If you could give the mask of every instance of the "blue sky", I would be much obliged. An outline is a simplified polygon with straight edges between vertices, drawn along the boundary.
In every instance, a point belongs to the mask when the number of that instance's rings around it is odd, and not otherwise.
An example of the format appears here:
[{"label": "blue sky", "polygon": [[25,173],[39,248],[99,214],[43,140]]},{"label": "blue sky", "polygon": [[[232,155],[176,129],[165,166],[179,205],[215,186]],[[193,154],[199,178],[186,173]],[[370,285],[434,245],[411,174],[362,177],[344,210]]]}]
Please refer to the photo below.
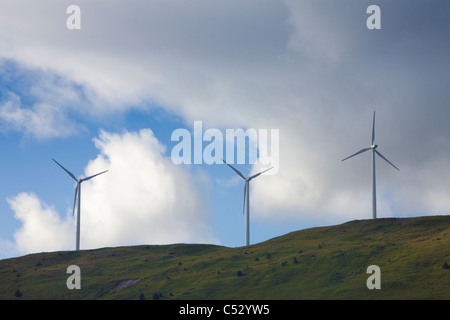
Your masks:
[{"label": "blue sky", "polygon": [[[68,1],[4,1],[0,5],[0,184],[0,259],[34,252],[74,249],[75,231],[71,212],[75,183],[50,159],[54,158],[79,177],[105,170],[111,171],[83,185],[81,248],[123,245],[186,242],[214,243],[232,247],[244,245],[243,181],[224,164],[175,165],[171,162],[172,132],[181,127],[192,132],[194,121],[202,121],[204,128],[216,128],[225,134],[226,129],[279,129],[279,169],[275,174],[261,176],[251,182],[251,243],[259,242],[299,229],[371,218],[371,159],[367,153],[342,163],[341,159],[370,144],[373,110],[377,112],[376,139],[380,152],[401,169],[399,173],[383,161],[377,161],[378,217],[450,214],[450,168],[450,95],[448,88],[450,77],[449,4],[445,1],[255,1],[113,1],[76,1],[81,10],[81,30],[68,30],[66,25]],[[381,30],[368,30],[366,8],[373,3],[381,7]],[[245,174],[256,173],[262,167],[247,164],[235,166]]]}]

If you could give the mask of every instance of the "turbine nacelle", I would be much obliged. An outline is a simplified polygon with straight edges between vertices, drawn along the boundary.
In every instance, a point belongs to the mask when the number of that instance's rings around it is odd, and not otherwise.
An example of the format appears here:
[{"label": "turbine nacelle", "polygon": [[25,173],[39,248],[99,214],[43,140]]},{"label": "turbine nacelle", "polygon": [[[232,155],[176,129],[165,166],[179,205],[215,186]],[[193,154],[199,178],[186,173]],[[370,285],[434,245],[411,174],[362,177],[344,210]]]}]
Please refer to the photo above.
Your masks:
[{"label": "turbine nacelle", "polygon": [[375,149],[379,146],[375,144],[374,144],[370,146],[370,149]]}]

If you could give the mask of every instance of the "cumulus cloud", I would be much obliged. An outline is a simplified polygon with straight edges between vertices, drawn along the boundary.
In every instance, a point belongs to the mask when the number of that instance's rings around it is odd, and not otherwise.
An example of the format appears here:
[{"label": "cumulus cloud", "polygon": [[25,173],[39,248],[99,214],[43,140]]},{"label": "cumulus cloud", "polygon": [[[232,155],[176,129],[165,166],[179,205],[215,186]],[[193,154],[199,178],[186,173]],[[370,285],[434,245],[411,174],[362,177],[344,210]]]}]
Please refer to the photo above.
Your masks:
[{"label": "cumulus cloud", "polygon": [[[138,132],[110,133],[103,131],[94,143],[99,150],[98,157],[89,162],[85,170],[87,176],[106,170],[110,170],[104,174],[82,183],[81,202],[81,249],[109,246],[144,244],[158,244],[184,242],[189,243],[217,243],[208,224],[208,215],[204,209],[199,189],[194,183],[194,179],[188,171],[174,165],[169,158],[164,156],[165,149],[154,136],[150,129],[144,129]],[[75,220],[71,214],[62,219],[56,210],[42,202],[35,194],[22,193],[7,201],[22,225],[15,233],[15,247],[20,253],[73,249],[75,242]],[[4,246],[12,246],[6,242]]]},{"label": "cumulus cloud", "polygon": [[21,221],[22,225],[14,234],[15,243],[14,245],[17,251],[24,253],[61,250],[69,249],[75,238],[70,235],[74,235],[72,225],[73,220],[69,217],[65,219],[61,219],[59,215],[54,208],[43,203],[39,199],[35,194],[29,193],[22,193],[11,199],[7,199],[9,204],[14,213],[15,218]]},{"label": "cumulus cloud", "polygon": [[208,215],[203,206],[199,189],[190,173],[184,169],[173,164],[170,158],[164,156],[165,149],[154,136],[150,129],[144,129],[136,133],[125,132],[121,134],[102,132],[94,142],[101,154],[94,160],[90,161],[86,169],[86,176],[105,170],[109,170],[105,175],[90,180],[82,185],[84,202],[82,231],[85,236],[85,244],[107,245],[141,243],[205,242],[216,243],[208,224]]}]

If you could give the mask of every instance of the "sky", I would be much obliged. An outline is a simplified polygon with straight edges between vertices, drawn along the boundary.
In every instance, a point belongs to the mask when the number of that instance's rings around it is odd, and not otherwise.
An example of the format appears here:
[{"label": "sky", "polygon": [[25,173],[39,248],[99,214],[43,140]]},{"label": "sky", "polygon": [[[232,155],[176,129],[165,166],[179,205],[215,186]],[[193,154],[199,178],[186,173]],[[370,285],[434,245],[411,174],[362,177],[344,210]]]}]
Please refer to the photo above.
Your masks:
[{"label": "sky", "polygon": [[[213,0],[149,0],[77,0],[0,0],[0,246],[0,259],[38,252],[75,249],[75,219],[72,214],[75,182],[52,161],[52,157],[78,177],[109,171],[82,184],[81,203],[81,249],[145,244],[206,243],[237,247],[245,245],[245,222],[243,212],[244,181],[224,163],[174,163],[172,153],[181,141],[171,138],[178,128],[192,134],[192,150],[206,151],[212,139],[194,147],[194,123],[202,123],[202,132],[222,133],[225,141],[227,130],[256,130],[260,156],[264,131],[280,133],[271,143],[271,163],[277,166],[250,182],[251,243],[261,242],[293,231],[372,217],[371,154],[365,153],[344,162],[340,160],[371,144],[372,114],[376,111],[376,142],[381,153],[401,170],[397,171],[381,159],[377,159],[377,204],[379,218],[450,214],[450,19],[450,2],[443,0],[370,0]],[[232,164],[245,175],[255,174],[271,164],[240,162]],[[366,13],[369,5],[378,5],[380,30],[367,28],[374,12]],[[66,9],[75,3],[80,9],[80,29],[69,29],[74,14]]]}]

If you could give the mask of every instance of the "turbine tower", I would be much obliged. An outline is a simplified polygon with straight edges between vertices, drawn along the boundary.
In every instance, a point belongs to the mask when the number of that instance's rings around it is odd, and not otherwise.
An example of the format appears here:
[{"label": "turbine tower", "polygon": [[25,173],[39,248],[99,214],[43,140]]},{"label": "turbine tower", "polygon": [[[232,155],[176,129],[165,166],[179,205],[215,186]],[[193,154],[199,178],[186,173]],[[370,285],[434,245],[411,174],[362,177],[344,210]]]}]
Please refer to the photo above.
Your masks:
[{"label": "turbine tower", "polygon": [[246,224],[245,222],[246,229],[245,238],[246,242],[246,246],[248,246],[250,242],[250,214],[249,195],[250,181],[265,172],[273,168],[274,167],[271,167],[256,174],[249,177],[245,177],[242,173],[233,167],[224,160],[222,159],[225,164],[226,164],[240,176],[245,182],[244,193],[244,197],[243,214],[246,213]]},{"label": "turbine tower", "polygon": [[108,170],[99,173],[88,177],[84,178],[77,179],[74,175],[60,164],[54,159],[52,159],[55,163],[59,165],[66,173],[76,181],[76,185],[73,210],[73,216],[75,212],[75,207],[77,206],[76,232],[76,251],[79,251],[80,245],[80,213],[81,191],[81,183],[85,181],[89,180],[95,177],[108,171]]},{"label": "turbine tower", "polygon": [[373,219],[377,218],[376,195],[376,184],[375,161],[375,154],[376,154],[387,162],[392,166],[399,171],[399,169],[382,155],[377,149],[378,145],[374,144],[375,136],[375,110],[373,115],[372,138],[372,142],[370,147],[362,149],[354,154],[342,160],[343,161],[344,161],[352,157],[365,152],[369,150],[372,150],[373,178],[372,195]]}]

